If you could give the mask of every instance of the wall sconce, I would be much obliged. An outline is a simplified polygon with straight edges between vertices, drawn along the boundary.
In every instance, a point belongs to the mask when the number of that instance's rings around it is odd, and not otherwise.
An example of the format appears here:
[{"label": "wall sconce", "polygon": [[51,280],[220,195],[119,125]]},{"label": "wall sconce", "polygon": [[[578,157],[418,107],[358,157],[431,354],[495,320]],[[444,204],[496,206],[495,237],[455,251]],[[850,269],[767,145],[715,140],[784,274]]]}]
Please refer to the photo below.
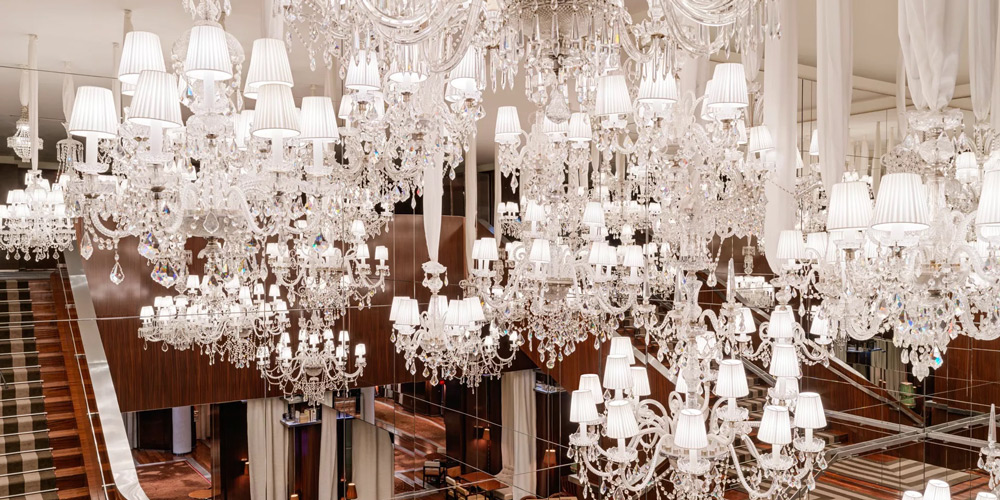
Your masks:
[{"label": "wall sconce", "polygon": [[347,484],[345,495],[347,500],[354,500],[358,498],[358,494],[356,488],[355,483],[352,482]]},{"label": "wall sconce", "polygon": [[542,468],[554,468],[557,464],[557,460],[556,453],[555,449],[545,449],[542,460]]},{"label": "wall sconce", "polygon": [[478,432],[480,438],[486,441],[490,441],[490,427],[486,426],[476,426],[475,428]]},{"label": "wall sconce", "polygon": [[244,464],[243,473],[245,475],[249,475],[250,471],[249,466],[249,461],[246,459],[243,460]]}]

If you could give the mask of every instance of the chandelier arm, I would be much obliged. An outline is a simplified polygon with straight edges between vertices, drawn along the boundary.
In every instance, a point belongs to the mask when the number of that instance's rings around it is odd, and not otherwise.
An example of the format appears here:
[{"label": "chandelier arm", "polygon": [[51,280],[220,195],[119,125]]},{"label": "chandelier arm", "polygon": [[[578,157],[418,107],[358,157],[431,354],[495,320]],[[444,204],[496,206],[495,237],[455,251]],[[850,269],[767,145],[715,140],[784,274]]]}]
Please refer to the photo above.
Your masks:
[{"label": "chandelier arm", "polygon": [[453,2],[457,6],[461,2],[439,1],[432,2],[436,5],[430,9],[426,11],[410,17],[399,17],[386,13],[373,4],[370,0],[361,0],[358,2],[361,7],[360,11],[377,27],[384,27],[393,30],[419,30],[421,25],[431,22],[439,22],[437,18],[446,17],[441,14],[450,10]]},{"label": "chandelier arm", "polygon": [[[775,498],[776,491],[779,481],[772,481],[767,490],[762,492],[750,486],[745,477],[733,444],[729,444],[729,449],[738,481],[743,488],[747,491],[751,498]],[[746,435],[741,435],[741,441],[746,445],[754,460],[759,462],[760,458],[759,452],[750,438]]]},{"label": "chandelier arm", "polygon": [[[477,33],[478,19],[482,10],[482,0],[471,0],[461,37],[458,45],[452,53],[447,59],[440,61],[427,57],[428,65],[432,72],[443,72],[452,70],[461,60],[465,55],[472,42],[473,37]],[[429,39],[424,41],[429,44]]]},{"label": "chandelier arm", "polygon": [[628,26],[622,18],[618,18],[615,23],[617,30],[620,35],[621,45],[624,49],[627,56],[638,64],[645,64],[653,60],[654,55],[652,50],[648,52],[643,51],[632,37],[634,36]]},{"label": "chandelier arm", "polygon": [[109,229],[104,226],[100,219],[100,217],[96,211],[90,211],[91,226],[104,236],[115,240],[119,240],[130,235],[127,232]]},{"label": "chandelier arm", "polygon": [[738,18],[746,15],[754,2],[750,0],[667,0],[669,7],[690,20],[704,26],[726,26],[735,23]]}]

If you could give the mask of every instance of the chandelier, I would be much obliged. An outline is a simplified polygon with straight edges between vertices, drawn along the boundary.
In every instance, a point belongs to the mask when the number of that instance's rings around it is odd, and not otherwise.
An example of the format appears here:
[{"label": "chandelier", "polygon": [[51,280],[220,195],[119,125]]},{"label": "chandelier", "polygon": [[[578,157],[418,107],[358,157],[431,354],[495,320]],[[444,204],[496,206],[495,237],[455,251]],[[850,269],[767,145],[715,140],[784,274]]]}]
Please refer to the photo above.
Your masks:
[{"label": "chandelier", "polygon": [[[727,343],[720,341],[720,333],[710,331],[699,323],[700,309],[695,301],[700,284],[691,278],[678,293],[682,300],[670,314],[677,320],[675,340],[670,350],[678,357],[672,362],[675,389],[670,392],[666,405],[648,397],[651,393],[645,366],[636,366],[630,339],[614,338],[605,364],[603,380],[595,374],[582,374],[578,389],[571,394],[571,421],[581,426],[570,438],[570,458],[580,463],[580,484],[588,484],[587,476],[594,474],[599,482],[601,497],[633,496],[655,487],[658,494],[684,498],[721,497],[726,487],[728,471],[735,472],[739,485],[753,498],[783,498],[804,487],[811,489],[816,471],[825,467],[824,442],[812,433],[827,424],[818,394],[798,391],[797,380],[801,375],[798,358],[793,345],[781,342],[778,334],[764,335],[767,325],[762,325],[762,337],[771,344],[769,372],[780,381],[769,393],[761,422],[750,422],[748,409],[739,406],[738,399],[750,394],[739,350],[724,356]],[[746,445],[751,457],[749,464],[741,464],[735,448]],[[755,427],[757,440],[770,446],[770,453],[759,452],[750,435]],[[746,331],[743,314],[737,315],[730,330]],[[719,397],[714,404],[710,404],[711,395]],[[602,438],[610,439],[606,448]]]},{"label": "chandelier", "polygon": [[[15,134],[7,138],[7,147],[12,149],[19,158],[24,162],[31,162],[31,128],[28,119],[28,109],[26,105],[22,105],[21,114],[15,124]],[[43,148],[43,139],[37,138],[39,150]]]},{"label": "chandelier", "polygon": [[41,261],[50,257],[56,257],[59,253],[72,247],[75,234],[71,220],[67,216],[62,183],[51,184],[47,179],[43,178],[40,170],[32,169],[25,174],[25,188],[8,190],[5,206],[0,204],[0,249],[4,250],[7,258]]}]

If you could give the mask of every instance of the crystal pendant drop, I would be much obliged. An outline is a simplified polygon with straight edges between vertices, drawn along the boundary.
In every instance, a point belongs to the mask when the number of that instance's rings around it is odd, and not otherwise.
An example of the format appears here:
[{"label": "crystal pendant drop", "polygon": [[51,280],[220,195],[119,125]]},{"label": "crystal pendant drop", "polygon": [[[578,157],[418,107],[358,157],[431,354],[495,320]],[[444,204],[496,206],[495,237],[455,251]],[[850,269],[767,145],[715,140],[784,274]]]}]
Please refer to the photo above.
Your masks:
[{"label": "crystal pendant drop", "polygon": [[109,278],[116,286],[122,283],[124,279],[124,276],[122,268],[119,262],[116,261],[114,266],[111,272]]},{"label": "crystal pendant drop", "polygon": [[80,253],[82,257],[86,260],[92,256],[94,248],[90,237],[88,232],[84,232],[84,235],[81,241],[80,246]]},{"label": "crystal pendant drop", "polygon": [[220,227],[220,223],[217,217],[214,212],[211,212],[206,218],[203,224],[203,227],[208,233],[213,234],[217,232]]}]

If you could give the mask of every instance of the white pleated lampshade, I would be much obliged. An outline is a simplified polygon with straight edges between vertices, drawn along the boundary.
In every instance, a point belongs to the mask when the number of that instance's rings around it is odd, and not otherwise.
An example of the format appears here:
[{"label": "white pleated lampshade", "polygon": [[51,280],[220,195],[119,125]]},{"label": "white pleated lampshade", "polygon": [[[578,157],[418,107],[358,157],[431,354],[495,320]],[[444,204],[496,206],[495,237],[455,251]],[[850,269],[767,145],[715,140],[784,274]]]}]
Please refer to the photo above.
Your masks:
[{"label": "white pleated lampshade", "polygon": [[716,66],[712,78],[713,85],[708,96],[708,106],[713,109],[724,108],[743,108],[748,106],[748,94],[746,76],[743,65],[739,63],[721,63]]},{"label": "white pleated lampshade", "polygon": [[813,129],[811,136],[810,143],[808,152],[810,156],[819,156],[819,148],[818,129]]},{"label": "white pleated lampshade", "polygon": [[587,424],[598,420],[599,416],[593,394],[588,390],[576,390],[571,394],[570,422],[581,424]]},{"label": "white pleated lampshade", "polygon": [[794,421],[795,427],[805,429],[819,429],[825,427],[827,424],[822,402],[819,394],[812,392],[803,392],[798,395],[795,411],[795,416]]},{"label": "white pleated lampshade", "polygon": [[829,320],[821,312],[817,311],[810,325],[809,334],[815,336],[827,336],[829,333]]},{"label": "white pleated lampshade", "polygon": [[498,260],[498,249],[496,239],[491,237],[478,239],[477,241],[478,245],[478,249],[474,249],[472,258],[476,260],[484,260],[493,262]]},{"label": "white pleated lampshade", "polygon": [[948,483],[944,481],[936,479],[930,479],[927,484],[923,496],[923,500],[951,500],[950,487]]},{"label": "white pleated lampshade", "polygon": [[591,201],[586,204],[584,213],[582,219],[582,223],[588,226],[596,226],[603,227],[605,224],[605,215],[604,210],[600,202],[595,201]]},{"label": "white pleated lampshade", "polygon": [[832,186],[829,201],[827,224],[827,231],[856,230],[865,230],[871,222],[873,207],[867,183],[862,181],[839,182]]},{"label": "white pleated lampshade", "polygon": [[822,261],[826,256],[829,243],[829,233],[822,231],[818,232],[813,232],[806,235],[805,249],[809,258]]},{"label": "white pleated lampshade", "polygon": [[129,121],[146,127],[158,124],[164,129],[182,126],[182,121],[179,97],[177,93],[177,82],[174,75],[161,71],[143,70],[138,80],[135,93],[131,102]]},{"label": "white pleated lampshade", "polygon": [[560,141],[564,139],[568,132],[568,121],[564,121],[560,123],[557,123],[551,120],[547,117],[542,117],[541,132],[554,141]]},{"label": "white pleated lampshade", "polygon": [[774,405],[768,405],[765,408],[758,433],[758,437],[762,442],[774,445],[785,445],[791,443],[792,440],[789,413],[786,407]]},{"label": "white pleated lampshade", "polygon": [[184,66],[186,76],[196,80],[204,80],[208,78],[217,81],[224,81],[232,78],[233,74],[226,33],[220,26],[213,24],[195,25],[191,30]]},{"label": "white pleated lampshade", "polygon": [[164,60],[159,37],[155,33],[140,31],[130,31],[125,35],[118,72],[118,80],[123,83],[132,85],[136,84],[143,69],[165,72]]},{"label": "white pleated lampshade", "polygon": [[635,268],[642,268],[645,264],[645,260],[643,254],[641,245],[625,245],[622,252],[622,265],[626,267]]},{"label": "white pleated lampshade", "polygon": [[519,141],[519,137],[522,131],[520,124],[520,120],[516,106],[501,106],[498,110],[496,122],[495,135],[495,142],[500,143],[515,143]]},{"label": "white pleated lampshade", "polygon": [[254,41],[252,49],[248,73],[244,91],[244,96],[255,100],[260,86],[266,84],[279,84],[291,87],[294,85],[293,78],[285,45],[282,40],[273,38],[262,38]]},{"label": "white pleated lampshade", "polygon": [[395,53],[391,61],[388,77],[389,80],[397,83],[414,84],[425,81],[428,77],[428,73],[426,65],[422,59],[419,46],[415,44],[398,44],[393,47]]},{"label": "white pleated lampshade", "polygon": [[675,103],[678,99],[678,91],[676,81],[671,75],[647,74],[641,79],[638,94],[638,101],[644,103],[665,105]]},{"label": "white pleated lampshade", "polygon": [[529,253],[529,261],[533,263],[546,264],[551,263],[551,250],[549,240],[537,238],[532,241]]},{"label": "white pleated lampshade", "polygon": [[300,126],[298,111],[295,107],[291,87],[279,84],[263,84],[259,89],[252,130],[253,135],[270,139],[294,137],[299,135]]},{"label": "white pleated lampshade", "polygon": [[470,46],[457,66],[449,72],[449,82],[451,86],[465,94],[470,94],[480,90],[480,85],[485,79],[485,65],[483,56],[481,51],[478,47]]},{"label": "white pleated lampshade", "polygon": [[978,228],[1000,227],[1000,170],[995,170],[986,173],[984,176],[976,218],[976,224]]},{"label": "white pleated lampshade", "polygon": [[760,125],[749,128],[748,153],[764,153],[773,150],[775,146],[771,135],[768,128],[764,125]]},{"label": "white pleated lampshade", "polygon": [[604,388],[612,390],[622,390],[631,389],[633,384],[630,367],[628,359],[625,355],[609,355],[606,362],[603,384]]},{"label": "white pleated lampshade", "polygon": [[899,231],[917,231],[926,229],[928,225],[928,210],[926,192],[919,174],[906,172],[888,174],[882,177],[875,204],[871,227],[876,230],[892,232]]},{"label": "white pleated lampshade", "polygon": [[979,168],[975,152],[969,151],[965,151],[957,155],[955,162],[955,175],[957,180],[964,182],[971,182],[975,180],[979,177]]},{"label": "white pleated lampshade", "polygon": [[800,369],[796,351],[794,346],[790,344],[775,344],[773,347],[772,357],[769,369],[769,373],[776,377],[787,377],[796,378],[800,376]]},{"label": "white pleated lampshade", "polygon": [[350,59],[345,80],[345,87],[353,90],[364,91],[374,91],[381,89],[381,77],[379,71],[377,58],[373,57],[368,57],[367,52],[363,51],[356,56]]},{"label": "white pleated lampshade", "polygon": [[708,442],[704,418],[702,410],[690,408],[685,408],[678,414],[677,419],[674,436],[674,444],[681,449],[703,449],[708,446]]},{"label": "white pleated lampshade", "polygon": [[633,110],[632,101],[628,91],[627,83],[624,75],[614,74],[616,75],[606,75],[599,78],[597,88],[595,111],[598,116],[604,116],[630,114]]},{"label": "white pleated lampshade", "polygon": [[606,436],[612,439],[627,439],[635,436],[638,432],[638,424],[635,418],[631,403],[626,400],[615,400],[607,404]]},{"label": "white pleated lampshade", "polygon": [[799,230],[784,230],[780,231],[776,254],[777,259],[781,261],[796,260],[806,260],[808,257],[806,253],[802,232]]},{"label": "white pleated lampshade", "polygon": [[589,116],[585,113],[577,112],[571,114],[567,135],[567,139],[571,141],[584,142],[588,142],[592,140],[592,130]]},{"label": "white pleated lampshade", "polygon": [[769,319],[768,328],[768,336],[772,339],[790,339],[794,337],[795,326],[794,313],[789,305],[778,305],[772,312]]},{"label": "white pleated lampshade", "polygon": [[997,495],[989,492],[979,492],[977,495],[975,500],[996,500],[998,499]]},{"label": "white pleated lampshade", "polygon": [[923,494],[917,491],[911,490],[906,490],[902,496],[902,500],[923,500]]},{"label": "white pleated lampshade", "polygon": [[328,142],[338,140],[339,134],[333,104],[331,98],[323,96],[308,96],[302,98],[302,103],[300,119],[301,133],[299,138],[305,140],[311,140]]},{"label": "white pleated lampshade", "polygon": [[246,149],[248,140],[251,133],[251,128],[253,121],[254,111],[244,109],[236,117],[234,127],[234,136],[237,147],[242,150]]},{"label": "white pleated lampshade", "polygon": [[69,132],[74,135],[102,139],[115,137],[119,125],[114,105],[114,99],[111,90],[103,87],[81,86],[76,91],[73,110],[69,125]]},{"label": "white pleated lampshade", "polygon": [[631,369],[633,382],[632,395],[638,397],[643,397],[651,395],[651,389],[647,371],[644,366],[632,366]]},{"label": "white pleated lampshade", "polygon": [[747,379],[742,361],[734,359],[724,359],[719,364],[718,377],[715,389],[716,396],[727,398],[739,398],[747,396],[749,393]]},{"label": "white pleated lampshade", "polygon": [[756,331],[756,325],[754,321],[751,309],[748,307],[740,307],[737,318],[735,319],[736,323],[736,334],[749,334]]},{"label": "white pleated lampshade", "polygon": [[603,390],[599,376],[596,374],[581,374],[579,381],[579,389],[589,391],[592,393],[595,403],[599,404],[603,402]]},{"label": "white pleated lampshade", "polygon": [[625,356],[629,365],[634,364],[635,360],[631,338],[619,336],[620,337],[613,337],[610,342],[609,355],[620,355]]}]

